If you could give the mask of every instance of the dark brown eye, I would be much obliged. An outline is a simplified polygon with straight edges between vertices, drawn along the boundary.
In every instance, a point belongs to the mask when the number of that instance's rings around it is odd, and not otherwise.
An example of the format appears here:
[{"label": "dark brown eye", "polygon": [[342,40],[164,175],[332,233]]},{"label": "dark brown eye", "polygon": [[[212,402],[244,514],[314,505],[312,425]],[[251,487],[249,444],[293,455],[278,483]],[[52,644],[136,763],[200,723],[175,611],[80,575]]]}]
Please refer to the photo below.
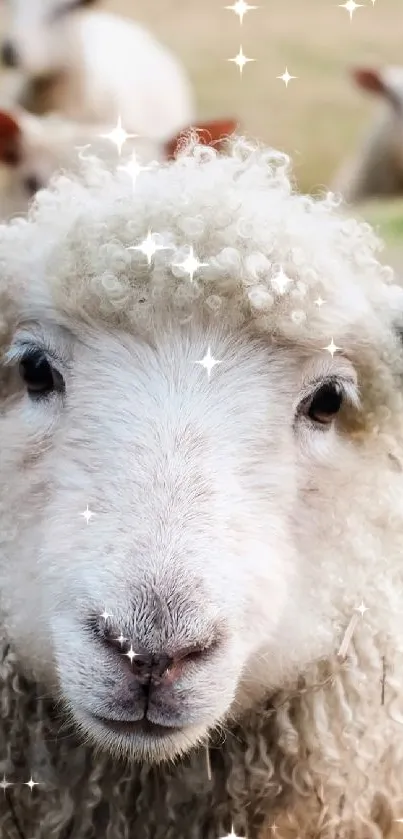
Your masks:
[{"label": "dark brown eye", "polygon": [[64,390],[64,383],[61,376],[51,365],[42,351],[38,350],[29,350],[20,362],[19,369],[21,377],[25,384],[30,397],[36,399],[46,397],[55,391],[59,391]]},{"label": "dark brown eye", "polygon": [[311,400],[308,411],[308,417],[312,420],[323,425],[330,424],[339,411],[343,401],[343,393],[340,385],[336,382],[328,382],[320,387],[315,393]]}]

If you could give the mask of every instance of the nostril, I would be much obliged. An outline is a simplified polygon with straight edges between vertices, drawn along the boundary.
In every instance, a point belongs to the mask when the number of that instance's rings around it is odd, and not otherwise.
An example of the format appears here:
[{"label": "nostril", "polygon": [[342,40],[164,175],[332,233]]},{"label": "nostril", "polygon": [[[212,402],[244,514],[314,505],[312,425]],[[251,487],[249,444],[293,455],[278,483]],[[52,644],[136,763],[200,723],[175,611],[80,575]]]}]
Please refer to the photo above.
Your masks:
[{"label": "nostril", "polygon": [[11,41],[4,41],[1,47],[1,60],[4,66],[10,68],[16,68],[19,62],[17,50]]}]

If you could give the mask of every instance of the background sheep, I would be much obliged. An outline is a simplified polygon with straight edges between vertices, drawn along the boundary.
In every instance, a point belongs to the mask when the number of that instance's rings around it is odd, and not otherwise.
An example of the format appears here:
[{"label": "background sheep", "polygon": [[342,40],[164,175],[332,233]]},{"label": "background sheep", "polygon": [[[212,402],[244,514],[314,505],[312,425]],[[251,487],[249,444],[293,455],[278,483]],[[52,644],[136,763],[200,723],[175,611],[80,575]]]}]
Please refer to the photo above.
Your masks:
[{"label": "background sheep", "polygon": [[[274,820],[281,836],[352,837],[387,836],[403,805],[402,672],[403,665],[402,566],[402,293],[374,257],[378,243],[368,227],[339,217],[330,198],[321,201],[291,194],[286,157],[237,143],[228,159],[200,147],[171,164],[141,174],[134,192],[125,177],[88,164],[86,184],[63,178],[53,190],[40,192],[30,218],[2,227],[0,236],[1,386],[0,583],[3,636],[0,748],[0,772],[17,785],[31,776],[44,785],[26,796],[12,786],[0,800],[2,826],[14,839],[15,819],[36,839],[93,836],[215,839],[234,826],[251,837],[270,835]],[[189,277],[190,246],[203,265]],[[205,747],[211,734],[212,780],[208,779]],[[201,364],[213,356],[218,363],[208,372]],[[144,240],[158,249],[147,257]],[[169,757],[176,763],[152,766]]]},{"label": "background sheep", "polygon": [[334,189],[341,192],[346,201],[353,203],[375,197],[403,194],[403,67],[388,67],[381,70],[370,68],[358,68],[353,74],[356,81],[361,88],[377,95],[382,99],[382,105],[377,119],[355,156],[340,172],[334,184]]},{"label": "background sheep", "polygon": [[9,12],[10,16],[2,48],[4,64],[17,69],[21,79],[21,89],[17,104],[35,112],[39,110],[58,111],[70,119],[84,122],[115,123],[120,115],[126,130],[154,141],[163,142],[194,122],[195,114],[192,90],[184,69],[172,53],[158,42],[147,29],[133,22],[105,12],[87,9],[87,2],[67,3],[61,0],[11,0]]},{"label": "background sheep", "polygon": [[[115,164],[118,156],[116,148],[109,139],[107,128],[68,121],[55,114],[44,117],[36,117],[21,109],[0,110],[0,163],[3,175],[0,190],[0,216],[4,220],[17,213],[24,213],[28,210],[29,202],[39,189],[45,187],[56,172],[61,171],[78,172],[80,164],[80,155],[98,154],[105,163]],[[185,130],[163,144],[136,137],[129,138],[124,147],[124,153],[121,158],[121,166],[128,166],[130,176],[130,164],[149,165],[156,161],[173,159],[187,134]],[[199,138],[200,142],[220,148],[225,142],[225,138],[235,130],[235,122],[231,120],[218,120],[200,124],[193,131]]]}]

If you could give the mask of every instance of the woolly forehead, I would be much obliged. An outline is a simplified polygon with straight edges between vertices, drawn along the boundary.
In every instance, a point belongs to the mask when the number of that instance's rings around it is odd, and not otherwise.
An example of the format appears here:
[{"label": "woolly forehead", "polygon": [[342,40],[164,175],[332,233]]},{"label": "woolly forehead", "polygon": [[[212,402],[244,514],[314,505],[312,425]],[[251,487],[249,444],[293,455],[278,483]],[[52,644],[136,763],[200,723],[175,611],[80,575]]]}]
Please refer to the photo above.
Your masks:
[{"label": "woolly forehead", "polygon": [[[0,228],[0,261],[3,303],[14,308],[16,319],[46,316],[108,322],[133,331],[151,327],[157,310],[168,310],[182,322],[199,310],[210,318],[219,317],[238,327],[244,325],[314,352],[334,342],[348,356],[371,368],[382,356],[390,362],[400,352],[391,326],[402,306],[400,289],[389,285],[390,277],[373,256],[379,243],[368,226],[339,216],[330,197],[323,201],[292,194],[286,157],[275,152],[252,149],[242,140],[233,145],[231,157],[217,156],[213,150],[194,147],[172,164],[141,172],[134,187],[126,172],[107,173],[96,160],[88,162],[79,182],[61,176],[51,189],[40,193],[30,218]],[[158,248],[149,259],[144,251],[146,240]],[[190,277],[191,256],[203,263]]]}]

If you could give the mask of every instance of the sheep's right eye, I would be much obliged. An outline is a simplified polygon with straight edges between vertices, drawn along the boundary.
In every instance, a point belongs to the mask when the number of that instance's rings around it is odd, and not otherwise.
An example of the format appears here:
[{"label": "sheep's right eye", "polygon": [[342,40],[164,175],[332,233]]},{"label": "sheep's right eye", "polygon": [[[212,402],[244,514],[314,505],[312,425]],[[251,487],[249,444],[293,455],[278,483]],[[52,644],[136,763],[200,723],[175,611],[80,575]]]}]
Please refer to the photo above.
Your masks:
[{"label": "sheep's right eye", "polygon": [[43,398],[55,391],[60,391],[64,390],[64,382],[60,374],[53,368],[43,352],[40,350],[31,350],[21,359],[19,367],[20,374],[26,386],[28,394],[31,398]]},{"label": "sheep's right eye", "polygon": [[313,421],[322,425],[329,425],[340,410],[343,400],[343,393],[340,385],[336,382],[327,382],[320,387],[314,395],[309,405],[308,412],[308,417]]}]

